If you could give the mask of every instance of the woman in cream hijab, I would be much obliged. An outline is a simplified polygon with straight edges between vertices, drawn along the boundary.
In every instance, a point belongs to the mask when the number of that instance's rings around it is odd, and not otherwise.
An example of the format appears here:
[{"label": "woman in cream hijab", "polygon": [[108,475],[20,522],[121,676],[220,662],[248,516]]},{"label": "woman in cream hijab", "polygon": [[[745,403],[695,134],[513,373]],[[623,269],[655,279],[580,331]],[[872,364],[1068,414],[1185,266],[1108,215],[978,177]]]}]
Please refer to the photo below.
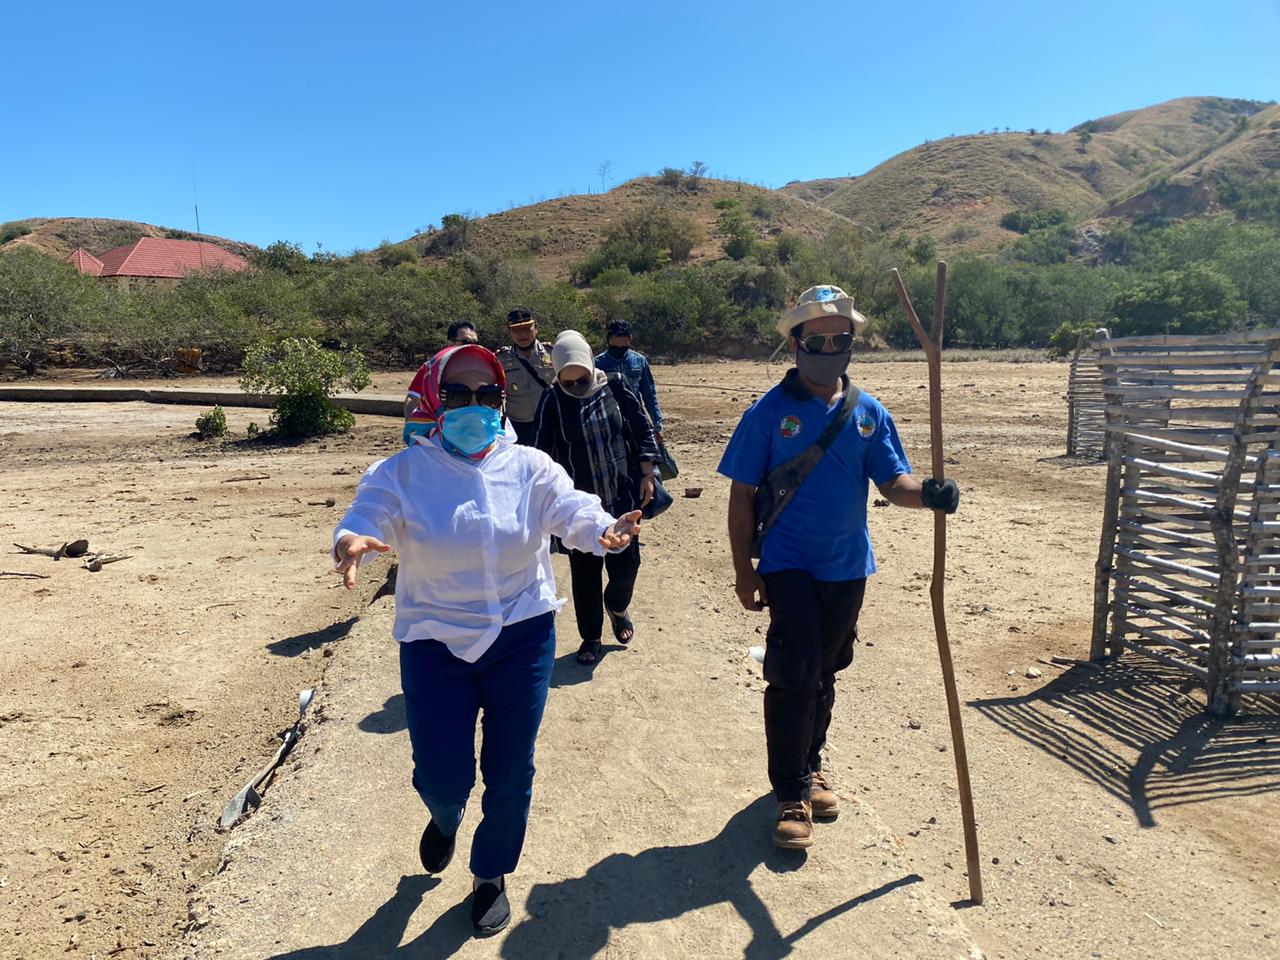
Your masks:
[{"label": "woman in cream hijab", "polygon": [[[570,476],[576,489],[599,496],[603,508],[617,516],[644,507],[654,496],[653,470],[659,456],[656,440],[638,397],[620,374],[608,375],[595,368],[591,347],[579,332],[567,329],[557,337],[551,354],[557,383],[544,394],[535,418],[534,445],[551,456]],[[634,539],[626,550],[603,557],[568,549],[576,617],[582,642],[576,659],[585,666],[595,664],[600,658],[604,619],[607,614],[615,640],[626,646],[634,636],[634,628],[628,612],[640,564],[639,542]],[[608,570],[608,586],[603,586],[603,573]]]}]

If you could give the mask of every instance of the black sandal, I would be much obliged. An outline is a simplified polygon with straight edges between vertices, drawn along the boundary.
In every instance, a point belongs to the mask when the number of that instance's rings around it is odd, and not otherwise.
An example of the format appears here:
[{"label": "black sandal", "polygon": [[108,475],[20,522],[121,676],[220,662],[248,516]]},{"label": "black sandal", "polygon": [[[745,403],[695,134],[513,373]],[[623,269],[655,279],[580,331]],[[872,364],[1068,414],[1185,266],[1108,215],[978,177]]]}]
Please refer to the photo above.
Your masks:
[{"label": "black sandal", "polygon": [[576,659],[579,664],[586,665],[593,665],[599,662],[601,649],[601,641],[597,639],[595,640],[583,640],[576,654]]},{"label": "black sandal", "polygon": [[[606,607],[605,611],[610,620],[615,639],[624,646],[628,645],[634,637],[635,631],[632,621],[627,613],[615,614]],[[623,638],[622,634],[626,631],[630,631],[630,635]]]}]

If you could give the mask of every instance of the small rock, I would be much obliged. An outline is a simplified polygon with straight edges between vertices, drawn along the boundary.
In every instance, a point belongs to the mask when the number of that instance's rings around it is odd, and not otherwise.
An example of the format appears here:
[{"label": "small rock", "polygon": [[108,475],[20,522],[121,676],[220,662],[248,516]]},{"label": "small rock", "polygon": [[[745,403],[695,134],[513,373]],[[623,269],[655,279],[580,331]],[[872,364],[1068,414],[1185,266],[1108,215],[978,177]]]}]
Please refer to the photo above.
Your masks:
[{"label": "small rock", "polygon": [[1036,679],[1042,677],[1042,671],[1036,667],[1028,667],[1025,672],[1025,676],[1030,679]]},{"label": "small rock", "polygon": [[887,507],[891,504],[887,499],[877,498],[873,500],[873,507]]},{"label": "small rock", "polygon": [[908,719],[908,725],[910,729],[917,730],[921,729],[921,722],[914,718]]}]

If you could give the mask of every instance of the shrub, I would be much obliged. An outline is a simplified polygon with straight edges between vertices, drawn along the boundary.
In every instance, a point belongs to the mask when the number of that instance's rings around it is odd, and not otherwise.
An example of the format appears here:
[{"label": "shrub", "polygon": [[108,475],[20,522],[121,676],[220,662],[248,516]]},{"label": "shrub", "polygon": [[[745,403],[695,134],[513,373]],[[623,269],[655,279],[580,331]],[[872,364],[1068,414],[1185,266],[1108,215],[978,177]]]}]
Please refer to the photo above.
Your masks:
[{"label": "shrub", "polygon": [[579,283],[591,283],[596,275],[612,267],[625,267],[632,273],[644,273],[687,260],[695,246],[703,240],[703,229],[693,218],[661,205],[650,205],[625,214],[618,223],[609,230],[603,244],[572,268],[573,279]]},{"label": "shrub", "polygon": [[805,246],[805,241],[798,235],[787,233],[782,233],[777,237],[775,246],[777,259],[781,264],[785,265],[789,263],[800,254]]},{"label": "shrub", "polygon": [[225,414],[221,405],[217,405],[212,409],[198,416],[195,422],[195,426],[201,440],[205,440],[225,436],[228,430]]},{"label": "shrub", "polygon": [[1053,208],[1046,210],[1018,210],[1007,213],[1000,219],[1000,225],[1004,228],[1022,234],[1035,230],[1058,224],[1069,222],[1070,218],[1066,211],[1058,208]]},{"label": "shrub", "polygon": [[369,382],[369,373],[363,355],[356,349],[340,352],[324,349],[315,340],[308,338],[292,338],[273,343],[260,343],[251,348],[245,356],[241,387],[247,392],[276,396],[276,406],[272,418],[272,426],[284,437],[306,437],[346,431],[354,425],[354,417],[350,412],[333,404],[330,399],[340,389],[362,390]]},{"label": "shrub", "polygon": [[0,252],[0,364],[13,363],[30,375],[35,373],[51,341],[72,338],[82,334],[96,319],[105,292],[94,278],[81,276],[71,264],[57,260],[30,248],[18,247]]},{"label": "shrub", "polygon": [[750,210],[752,215],[758,219],[769,220],[774,218],[776,214],[776,203],[774,198],[767,194],[761,193],[755,195],[751,202]]},{"label": "shrub", "polygon": [[26,221],[13,221],[0,224],[0,246],[13,240],[31,233],[32,229]]},{"label": "shrub", "polygon": [[916,264],[923,265],[933,262],[936,258],[937,253],[935,240],[930,235],[921,235],[912,244],[909,251],[911,257]]},{"label": "shrub", "polygon": [[658,176],[659,183],[663,186],[673,191],[678,191],[683,187],[685,178],[683,171],[677,168],[669,167],[665,167],[660,172]]},{"label": "shrub", "polygon": [[718,230],[724,239],[722,245],[726,255],[735,260],[742,260],[754,250],[757,240],[754,227],[742,206],[736,201],[723,209],[717,223]]},{"label": "shrub", "polygon": [[292,275],[297,275],[305,272],[311,263],[303,251],[301,244],[281,240],[273,243],[252,257],[253,264],[263,270],[273,270]]},{"label": "shrub", "polygon": [[410,243],[406,242],[395,244],[385,242],[378,247],[375,253],[375,259],[378,265],[386,269],[391,269],[402,263],[413,263],[418,259],[416,251]]}]

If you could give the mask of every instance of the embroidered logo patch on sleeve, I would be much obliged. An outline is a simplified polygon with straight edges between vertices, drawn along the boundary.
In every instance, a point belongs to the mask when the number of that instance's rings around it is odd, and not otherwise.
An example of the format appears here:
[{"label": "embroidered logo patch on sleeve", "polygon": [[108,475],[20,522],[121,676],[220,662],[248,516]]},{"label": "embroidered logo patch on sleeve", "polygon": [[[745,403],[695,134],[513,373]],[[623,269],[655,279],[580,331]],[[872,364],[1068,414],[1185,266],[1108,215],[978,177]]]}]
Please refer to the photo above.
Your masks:
[{"label": "embroidered logo patch on sleeve", "polygon": [[876,426],[874,421],[870,416],[865,413],[859,413],[857,419],[857,426],[860,433],[863,437],[870,437],[875,432]]},{"label": "embroidered logo patch on sleeve", "polygon": [[802,427],[801,421],[795,415],[788,415],[782,419],[780,426],[781,435],[785,438],[790,439],[799,433]]}]

